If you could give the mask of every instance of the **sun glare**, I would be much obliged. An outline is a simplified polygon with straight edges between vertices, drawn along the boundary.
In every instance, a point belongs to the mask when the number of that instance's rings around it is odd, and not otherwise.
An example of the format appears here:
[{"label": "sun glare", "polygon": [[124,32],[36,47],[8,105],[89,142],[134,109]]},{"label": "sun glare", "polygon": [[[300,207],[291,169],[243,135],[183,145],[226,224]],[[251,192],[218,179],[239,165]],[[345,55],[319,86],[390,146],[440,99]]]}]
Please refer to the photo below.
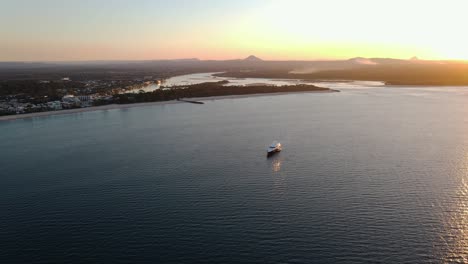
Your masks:
[{"label": "sun glare", "polygon": [[[457,5],[450,5],[445,3],[432,1],[397,1],[387,2],[363,0],[359,1],[319,1],[292,1],[274,1],[268,6],[257,9],[245,15],[241,22],[237,23],[237,36],[231,40],[230,46],[256,48],[259,54],[263,53],[267,56],[277,54],[291,58],[319,58],[323,57],[336,58],[359,56],[369,57],[376,56],[393,56],[404,58],[415,56],[437,59],[468,59],[468,38],[463,33],[463,25],[468,25],[468,18],[463,14],[466,9],[459,6],[468,6],[468,2],[456,1]],[[238,38],[239,34],[246,38]]]}]

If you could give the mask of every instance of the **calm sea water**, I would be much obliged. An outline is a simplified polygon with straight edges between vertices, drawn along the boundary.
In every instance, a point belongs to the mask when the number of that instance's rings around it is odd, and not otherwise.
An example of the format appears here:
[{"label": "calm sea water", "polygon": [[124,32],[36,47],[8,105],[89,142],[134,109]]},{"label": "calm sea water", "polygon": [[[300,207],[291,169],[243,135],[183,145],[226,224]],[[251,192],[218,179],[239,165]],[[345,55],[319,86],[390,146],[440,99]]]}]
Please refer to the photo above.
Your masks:
[{"label": "calm sea water", "polygon": [[[432,263],[468,261],[468,88],[394,88],[351,86],[337,83],[342,93],[318,94],[296,94],[207,101],[205,105],[181,104],[149,106],[0,122],[0,263],[364,263]],[[284,151],[267,160],[265,149],[275,138],[283,143]]]}]

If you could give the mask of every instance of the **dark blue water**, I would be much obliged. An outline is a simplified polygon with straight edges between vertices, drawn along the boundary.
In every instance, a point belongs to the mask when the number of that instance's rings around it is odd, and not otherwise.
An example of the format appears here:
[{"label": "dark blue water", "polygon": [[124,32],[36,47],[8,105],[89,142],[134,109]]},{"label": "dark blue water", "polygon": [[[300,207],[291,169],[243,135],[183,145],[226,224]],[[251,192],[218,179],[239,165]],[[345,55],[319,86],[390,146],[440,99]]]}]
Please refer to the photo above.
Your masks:
[{"label": "dark blue water", "polygon": [[[0,263],[336,263],[432,263],[468,261],[468,89],[403,89],[376,88],[347,90],[332,94],[303,94],[209,101],[204,105],[182,104],[160,105],[0,122]],[[275,139],[282,142],[284,151],[271,159],[266,159],[265,148]]]}]

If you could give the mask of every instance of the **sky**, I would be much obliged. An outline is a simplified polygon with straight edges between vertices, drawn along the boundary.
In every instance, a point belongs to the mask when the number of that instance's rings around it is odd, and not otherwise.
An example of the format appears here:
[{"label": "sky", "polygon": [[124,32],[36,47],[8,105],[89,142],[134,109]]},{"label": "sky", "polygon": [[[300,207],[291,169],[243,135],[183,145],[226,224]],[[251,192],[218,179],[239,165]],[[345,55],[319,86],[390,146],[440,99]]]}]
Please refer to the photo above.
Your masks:
[{"label": "sky", "polygon": [[414,56],[425,59],[457,59],[468,60],[468,36],[466,27],[468,23],[468,1],[463,0],[249,0],[94,0],[0,0],[0,61],[71,61],[94,60],[141,60],[190,58],[211,59],[234,59],[246,57],[252,54],[267,60],[322,60],[345,59],[356,57],[387,57],[407,59]]}]

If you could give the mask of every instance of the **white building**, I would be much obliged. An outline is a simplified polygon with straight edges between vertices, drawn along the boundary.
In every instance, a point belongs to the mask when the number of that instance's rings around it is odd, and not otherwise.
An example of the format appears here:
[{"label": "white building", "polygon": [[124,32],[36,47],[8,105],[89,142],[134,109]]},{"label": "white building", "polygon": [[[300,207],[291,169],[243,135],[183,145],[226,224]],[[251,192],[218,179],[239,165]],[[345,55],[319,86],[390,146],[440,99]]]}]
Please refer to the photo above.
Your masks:
[{"label": "white building", "polygon": [[70,108],[79,107],[81,106],[81,102],[79,98],[78,98],[73,95],[65,95],[62,99],[62,107],[65,108]]},{"label": "white building", "polygon": [[86,102],[91,101],[93,100],[92,96],[88,95],[84,95],[80,96],[75,96],[82,102]]},{"label": "white building", "polygon": [[50,101],[52,102],[47,102],[48,109],[49,108],[50,108],[54,110],[60,110],[62,109],[62,105],[60,101]]},{"label": "white building", "polygon": [[79,103],[81,102],[79,98],[74,96],[75,95],[65,95],[62,99],[63,102],[70,103]]}]

